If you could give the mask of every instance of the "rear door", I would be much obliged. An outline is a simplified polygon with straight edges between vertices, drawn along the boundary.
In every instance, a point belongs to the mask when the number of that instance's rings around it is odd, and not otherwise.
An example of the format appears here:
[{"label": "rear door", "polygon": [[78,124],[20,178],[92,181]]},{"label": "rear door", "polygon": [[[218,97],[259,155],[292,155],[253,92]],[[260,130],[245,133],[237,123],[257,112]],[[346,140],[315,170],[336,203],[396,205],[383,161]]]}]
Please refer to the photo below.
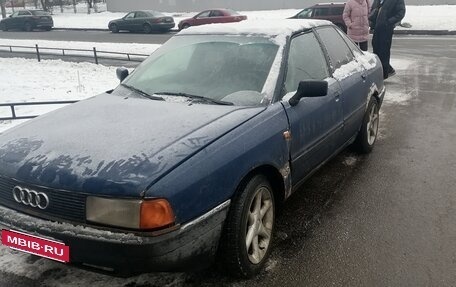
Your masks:
[{"label": "rear door", "polygon": [[330,58],[330,67],[334,77],[339,83],[342,91],[341,95],[342,109],[343,107],[344,126],[343,137],[344,141],[350,140],[359,130],[365,112],[368,89],[366,82],[366,71],[361,63],[356,60],[352,51],[349,47],[341,34],[334,27],[328,26],[319,28],[316,30]]},{"label": "rear door", "polygon": [[212,23],[221,23],[230,22],[232,21],[229,16],[225,16],[225,15],[222,11],[218,10],[212,10],[210,14],[211,22]]},{"label": "rear door", "polygon": [[[331,78],[326,58],[322,48],[314,32],[310,31],[292,38],[289,51],[286,76],[284,83],[284,96],[282,103],[289,119],[291,134],[291,143],[290,154],[292,166],[292,178],[293,184],[298,184],[311,171],[331,156],[338,149],[338,141],[341,136],[343,119],[341,102],[339,98],[340,92],[339,84],[335,79]],[[287,100],[296,92],[299,82],[304,80],[327,80],[329,89],[327,96],[310,98],[302,98],[298,105],[291,107]]]}]

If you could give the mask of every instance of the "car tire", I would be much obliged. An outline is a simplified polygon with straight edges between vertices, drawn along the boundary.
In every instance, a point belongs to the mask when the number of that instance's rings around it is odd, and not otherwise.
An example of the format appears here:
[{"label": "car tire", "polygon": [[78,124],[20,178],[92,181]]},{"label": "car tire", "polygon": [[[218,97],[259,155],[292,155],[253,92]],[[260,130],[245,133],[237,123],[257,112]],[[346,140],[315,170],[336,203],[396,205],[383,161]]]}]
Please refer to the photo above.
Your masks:
[{"label": "car tire", "polygon": [[52,27],[45,27],[44,29],[47,31],[51,31],[52,29]]},{"label": "car tire", "polygon": [[189,28],[191,25],[187,23],[184,23],[182,26],[182,30],[185,29]]},{"label": "car tire", "polygon": [[0,26],[0,30],[5,31],[5,32],[8,31],[8,28],[6,24],[5,23],[1,23]]},{"label": "car tire", "polygon": [[150,34],[152,31],[152,27],[148,24],[144,24],[143,27],[143,32],[147,34]]},{"label": "car tire", "polygon": [[118,33],[119,31],[118,26],[116,24],[112,24],[109,26],[109,30],[113,33]]},{"label": "car tire", "polygon": [[362,125],[353,145],[353,146],[357,152],[365,154],[371,152],[373,148],[378,136],[379,120],[379,105],[378,101],[375,97],[371,97],[369,102],[368,107],[364,116]]},{"label": "car tire", "polygon": [[31,32],[33,29],[32,23],[28,22],[27,21],[24,25],[24,31],[29,32]]},{"label": "car tire", "polygon": [[270,184],[264,175],[254,175],[246,184],[241,186],[232,201],[232,204],[225,223],[218,254],[221,267],[226,271],[237,277],[247,278],[259,273],[267,260],[271,251],[272,239],[274,229],[275,209],[274,195]]}]

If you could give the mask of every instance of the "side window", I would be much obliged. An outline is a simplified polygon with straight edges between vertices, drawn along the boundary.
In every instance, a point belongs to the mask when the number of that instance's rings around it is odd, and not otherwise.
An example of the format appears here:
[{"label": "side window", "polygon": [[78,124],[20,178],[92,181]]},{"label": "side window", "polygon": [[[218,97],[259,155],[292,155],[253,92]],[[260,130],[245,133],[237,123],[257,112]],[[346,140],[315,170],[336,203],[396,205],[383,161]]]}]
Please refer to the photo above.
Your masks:
[{"label": "side window", "polygon": [[146,18],[149,16],[145,13],[143,12],[137,12],[136,15],[135,19],[136,18]]},{"label": "side window", "polygon": [[319,42],[313,32],[310,32],[294,38],[291,41],[288,59],[287,73],[286,75],[285,86],[286,92],[292,92],[297,90],[300,81],[309,79],[318,80],[323,80],[329,76],[326,60]]},{"label": "side window", "polygon": [[328,16],[329,14],[329,8],[314,8],[313,18],[314,17]]},{"label": "side window", "polygon": [[348,47],[346,43],[339,34],[333,27],[325,27],[317,30],[317,32],[321,39],[328,53],[330,60],[330,66],[333,71],[350,62],[354,59],[354,57],[351,51]]},{"label": "side window", "polygon": [[210,16],[213,17],[221,17],[225,15],[221,12],[222,11],[217,10],[214,10],[212,11]]},{"label": "side window", "polygon": [[205,18],[209,17],[211,11],[203,11],[205,12],[200,12],[202,13],[198,14],[196,18]]},{"label": "side window", "polygon": [[346,34],[338,29],[337,30],[337,31],[345,41],[354,55],[356,56],[361,55],[363,55],[363,53],[360,49],[351,39],[346,36]]},{"label": "side window", "polygon": [[134,18],[135,16],[135,12],[132,12],[128,14],[127,15],[125,18],[126,19],[130,19],[130,20]]},{"label": "side window", "polygon": [[302,11],[298,14],[297,18],[310,18],[312,13],[312,9],[306,9]]},{"label": "side window", "polygon": [[344,10],[344,7],[332,7],[331,9],[331,13],[329,14],[334,15],[342,15]]},{"label": "side window", "polygon": [[22,16],[28,16],[31,14],[27,11],[19,11],[19,14],[17,15]]}]

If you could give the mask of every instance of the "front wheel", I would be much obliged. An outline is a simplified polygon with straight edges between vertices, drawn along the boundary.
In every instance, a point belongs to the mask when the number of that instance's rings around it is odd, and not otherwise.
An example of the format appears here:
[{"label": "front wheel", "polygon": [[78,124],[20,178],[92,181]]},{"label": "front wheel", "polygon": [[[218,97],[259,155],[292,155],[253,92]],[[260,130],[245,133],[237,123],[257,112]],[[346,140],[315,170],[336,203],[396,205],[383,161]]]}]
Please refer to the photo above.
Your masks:
[{"label": "front wheel", "polygon": [[364,116],[362,125],[360,130],[354,143],[354,146],[357,151],[361,153],[367,153],[371,152],[377,139],[378,134],[379,122],[379,105],[377,99],[372,96],[369,102],[368,107]]},{"label": "front wheel", "polygon": [[8,27],[7,27],[6,23],[0,23],[0,30],[4,31],[8,31]]},{"label": "front wheel", "polygon": [[236,276],[247,278],[259,273],[267,260],[271,250],[272,237],[274,228],[275,214],[275,207],[273,191],[269,182],[263,175],[256,175],[249,180],[247,184],[243,186],[234,198],[224,227],[224,231],[221,239],[219,252],[220,260],[224,269]]},{"label": "front wheel", "polygon": [[119,29],[117,25],[116,24],[112,24],[109,26],[109,30],[113,33],[118,33],[119,31]]}]

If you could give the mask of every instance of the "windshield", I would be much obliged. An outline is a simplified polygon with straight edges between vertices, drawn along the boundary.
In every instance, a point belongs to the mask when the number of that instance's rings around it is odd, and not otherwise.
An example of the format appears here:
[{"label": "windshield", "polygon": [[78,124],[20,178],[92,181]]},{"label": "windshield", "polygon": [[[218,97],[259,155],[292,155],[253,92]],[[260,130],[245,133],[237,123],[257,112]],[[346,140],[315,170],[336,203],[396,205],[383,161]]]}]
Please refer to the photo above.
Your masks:
[{"label": "windshield", "polygon": [[123,83],[151,95],[170,94],[190,94],[215,100],[228,102],[238,105],[259,105],[264,96],[262,91],[279,47],[266,38],[246,36],[196,35],[185,35],[183,36],[176,36],[171,39],[155,52],[132,73]]}]

